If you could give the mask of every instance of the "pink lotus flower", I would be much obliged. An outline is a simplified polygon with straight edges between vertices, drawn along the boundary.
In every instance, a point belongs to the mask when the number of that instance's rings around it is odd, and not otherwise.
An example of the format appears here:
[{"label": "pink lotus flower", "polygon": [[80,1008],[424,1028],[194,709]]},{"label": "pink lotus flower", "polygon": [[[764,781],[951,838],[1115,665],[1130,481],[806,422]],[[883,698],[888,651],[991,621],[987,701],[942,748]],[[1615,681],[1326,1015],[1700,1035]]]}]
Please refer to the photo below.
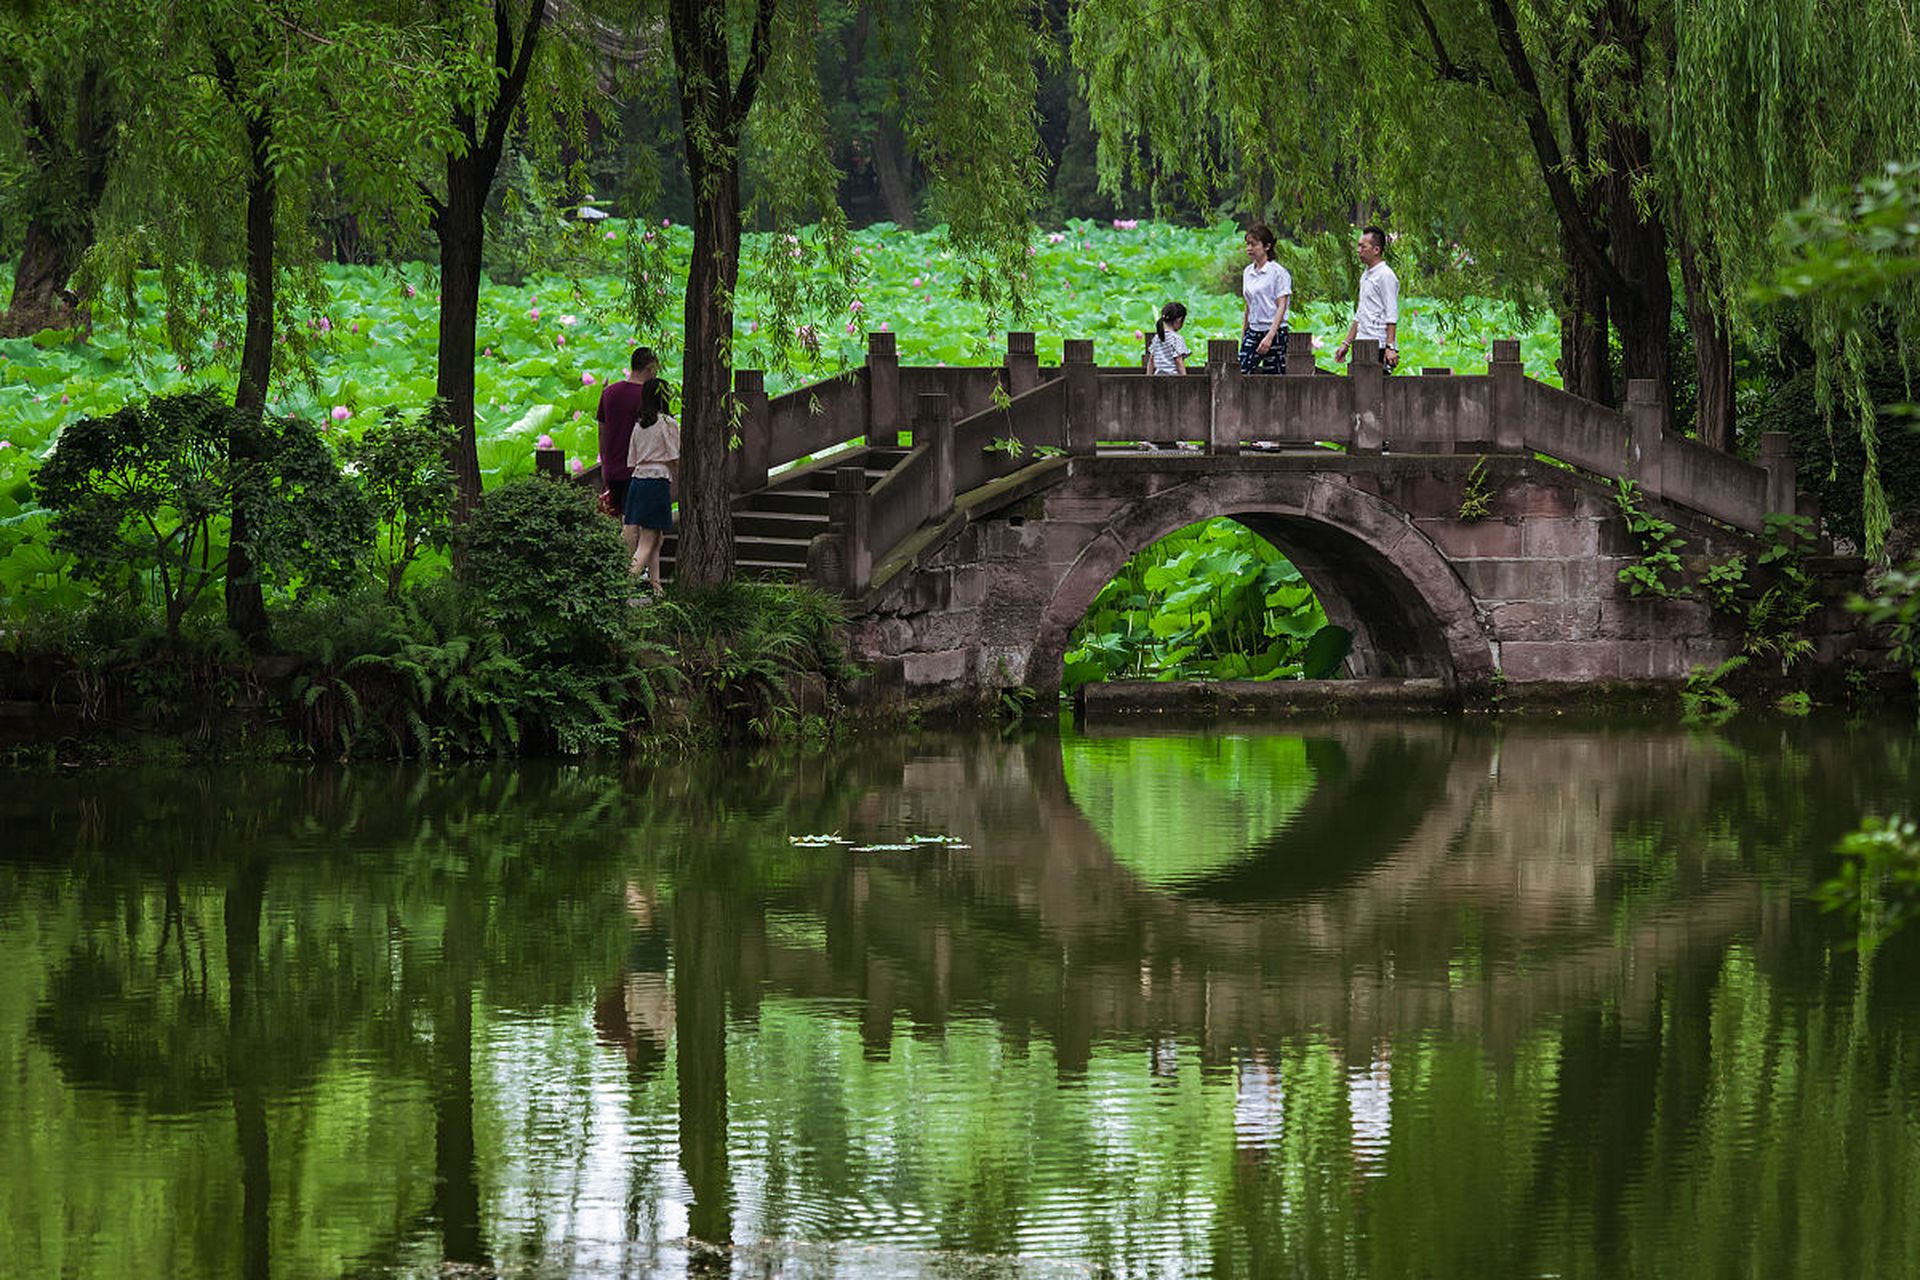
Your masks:
[{"label": "pink lotus flower", "polygon": [[915,275],[912,279],[910,283],[912,287],[921,287],[923,283],[923,277]]},{"label": "pink lotus flower", "polygon": [[593,374],[589,372],[582,372],[581,377],[582,385],[587,386],[595,385],[596,380]]},{"label": "pink lotus flower", "polygon": [[757,328],[757,322],[749,321],[746,326],[746,332],[750,334],[754,333]]},{"label": "pink lotus flower", "polygon": [[534,307],[529,310],[528,314],[529,320],[538,321],[540,317],[540,311],[538,307]]},{"label": "pink lotus flower", "polygon": [[644,235],[644,240],[648,242],[654,241],[656,237],[656,233],[649,229]]},{"label": "pink lotus flower", "polygon": [[883,331],[887,331],[890,327],[889,323],[885,321],[882,321],[879,327]]},{"label": "pink lotus flower", "polygon": [[670,227],[671,223],[670,218],[665,218],[663,217],[660,224],[662,228]]},{"label": "pink lotus flower", "polygon": [[583,411],[576,409],[573,413],[572,420],[578,422],[583,416]]},{"label": "pink lotus flower", "polygon": [[11,441],[0,439],[0,450],[6,450],[11,449],[14,447]]},{"label": "pink lotus flower", "polygon": [[577,317],[570,313],[559,316],[559,323],[563,326],[573,327],[577,322]]},{"label": "pink lotus flower", "polygon": [[332,328],[330,318],[323,316],[318,320],[318,327],[320,332],[325,333],[330,332]]},{"label": "pink lotus flower", "polygon": [[1143,330],[1135,329],[1134,334],[1135,338],[1144,341],[1145,335]]},{"label": "pink lotus flower", "polygon": [[336,405],[331,410],[331,418],[337,422],[345,422],[351,418],[352,412],[348,406],[342,405]]},{"label": "pink lotus flower", "polygon": [[1108,271],[1109,267],[1108,263],[1103,260],[1098,263],[1098,269],[1103,273]]},{"label": "pink lotus flower", "polygon": [[408,299],[412,299],[416,297],[416,288],[408,282],[404,287],[404,296]]},{"label": "pink lotus flower", "polygon": [[608,230],[605,234],[604,238],[609,241],[612,241],[616,239],[616,233],[612,230]]},{"label": "pink lotus flower", "polygon": [[1063,242],[1066,238],[1065,233],[1055,232],[1047,234],[1047,242],[1050,244],[1058,244]]},{"label": "pink lotus flower", "polygon": [[1137,229],[1138,225],[1137,219],[1114,219],[1112,223],[1113,229],[1118,230],[1130,230]]},{"label": "pink lotus flower", "polygon": [[490,346],[483,349],[482,356],[491,358],[491,350]]},{"label": "pink lotus flower", "polygon": [[564,334],[555,336],[555,343],[557,347],[564,347],[566,344],[566,339]]},{"label": "pink lotus flower", "polygon": [[554,441],[550,434],[542,433],[536,438],[536,448],[544,450],[552,449],[554,446]]},{"label": "pink lotus flower", "polygon": [[1035,246],[1029,245],[1027,251],[1029,257],[1037,256],[1037,247]]},{"label": "pink lotus flower", "polygon": [[569,459],[569,471],[576,476],[582,474],[584,468],[584,464],[582,460],[578,458]]},{"label": "pink lotus flower", "polygon": [[859,299],[854,299],[849,303],[848,310],[851,312],[857,313],[863,310],[863,304]]},{"label": "pink lotus flower", "polygon": [[360,332],[359,327],[357,322],[352,322],[350,325],[351,332],[356,335]]},{"label": "pink lotus flower", "polygon": [[857,331],[857,327],[856,322],[850,319],[844,324],[845,332],[850,335]]}]

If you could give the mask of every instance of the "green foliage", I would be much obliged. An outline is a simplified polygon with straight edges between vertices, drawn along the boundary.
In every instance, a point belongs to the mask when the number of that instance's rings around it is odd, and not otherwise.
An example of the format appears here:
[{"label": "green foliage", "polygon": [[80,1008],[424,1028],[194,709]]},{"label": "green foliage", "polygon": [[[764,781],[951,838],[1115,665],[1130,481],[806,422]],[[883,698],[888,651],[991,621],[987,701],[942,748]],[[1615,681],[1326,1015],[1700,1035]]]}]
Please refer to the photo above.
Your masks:
[{"label": "green foliage", "polygon": [[[1866,445],[1859,421],[1839,422],[1822,406],[1831,404],[1832,387],[1824,387],[1818,368],[1798,372],[1770,390],[1749,424],[1751,434],[1778,430],[1790,435],[1798,488],[1817,497],[1824,526],[1833,536],[1866,551],[1865,481],[1868,464]],[[1868,348],[1879,353],[1866,362],[1862,386],[1847,395],[1862,394],[1871,408],[1875,466],[1891,522],[1920,519],[1920,432],[1909,431],[1902,405],[1917,398],[1897,349],[1890,349],[1877,334]]]},{"label": "green foliage", "polygon": [[342,446],[347,470],[354,474],[385,534],[376,549],[375,568],[390,601],[397,599],[407,572],[424,548],[443,548],[448,542],[456,486],[448,460],[457,435],[438,402],[410,419],[394,408],[386,409],[379,422]]},{"label": "green foliage", "polygon": [[1686,677],[1680,694],[1684,717],[1691,723],[1720,725],[1739,712],[1741,703],[1723,684],[1726,679],[1747,665],[1748,659],[1743,655],[1734,655],[1712,668],[1696,667]]},{"label": "green foliage", "polygon": [[1676,526],[1649,513],[1641,504],[1641,494],[1637,483],[1621,477],[1615,481],[1615,503],[1642,552],[1640,560],[1619,570],[1617,577],[1635,597],[1648,593],[1661,598],[1677,598],[1691,595],[1691,588],[1680,580],[1685,570],[1678,553],[1687,541],[1678,537]]},{"label": "green foliage", "polygon": [[1766,546],[1751,567],[1743,554],[1709,567],[1700,578],[1700,587],[1715,611],[1738,618],[1743,623],[1745,651],[1750,655],[1777,657],[1783,674],[1814,651],[1812,641],[1803,633],[1806,622],[1820,607],[1803,561],[1815,538],[1811,519],[1775,513],[1765,517]]},{"label": "green foliage", "polygon": [[695,690],[702,691],[723,738],[732,741],[776,738],[807,710],[796,697],[798,680],[807,672],[824,677],[823,695],[857,673],[847,658],[843,632],[846,617],[840,600],[808,586],[736,581],[712,588],[677,588],[638,616],[634,624],[638,637],[670,654]]},{"label": "green foliage", "polygon": [[1486,472],[1486,457],[1482,455],[1476,459],[1464,482],[1461,501],[1457,513],[1461,520],[1473,521],[1485,518],[1491,511],[1491,494],[1488,487]]},{"label": "green foliage", "polygon": [[[1786,261],[1773,281],[1759,291],[1763,299],[1788,300],[1798,305],[1817,356],[1813,392],[1831,444],[1834,421],[1844,407],[1853,421],[1859,448],[1859,508],[1864,550],[1870,559],[1883,560],[1895,499],[1882,475],[1881,389],[1876,389],[1874,372],[1897,362],[1906,391],[1899,399],[1912,399],[1907,351],[1920,335],[1920,164],[1888,164],[1882,173],[1845,191],[1816,194],[1782,222],[1779,240],[1787,247]],[[1877,357],[1889,335],[1896,362]],[[1920,147],[1918,142],[1904,154],[1910,158]]]},{"label": "green foliage", "polygon": [[507,636],[515,653],[596,658],[613,652],[625,636],[628,593],[627,554],[614,523],[600,514],[593,496],[580,486],[536,476],[508,483],[486,494],[462,532],[461,580],[473,593],[482,616]]},{"label": "green foliage", "polygon": [[1333,673],[1344,660],[1350,639],[1342,629],[1328,626],[1325,614],[1298,570],[1267,542],[1233,520],[1212,519],[1176,532],[1133,556],[1099,594],[1068,640],[1063,688],[1068,691],[1086,682],[1116,678],[1187,679],[1252,679],[1319,678]]},{"label": "green foliage", "polygon": [[1855,926],[1861,950],[1870,952],[1920,915],[1920,827],[1912,820],[1896,815],[1884,819],[1870,816],[1835,846],[1843,862],[1838,870],[1819,885],[1814,894],[1824,910],[1844,913]]},{"label": "green foliage", "polygon": [[569,755],[617,748],[638,718],[652,711],[659,693],[675,679],[673,669],[646,663],[548,661],[546,655],[517,652],[471,592],[444,578],[408,592],[396,603],[366,589],[290,614],[275,627],[278,640],[301,663],[288,688],[288,712],[303,742],[321,756],[344,758],[361,755],[438,758],[502,755],[524,750],[556,751]]},{"label": "green foliage", "polygon": [[183,616],[224,573],[229,513],[237,509],[247,516],[249,550],[263,575],[299,588],[346,582],[371,533],[365,504],[343,478],[315,430],[300,419],[272,423],[240,414],[223,401],[203,393],[135,403],[105,417],[81,419],[68,427],[35,476],[35,495],[52,513],[53,546],[76,557],[76,572],[98,582],[151,588],[164,608],[168,632],[177,636]]},{"label": "green foliage", "polygon": [[1903,565],[1886,571],[1872,584],[1872,594],[1849,599],[1849,607],[1853,612],[1864,614],[1870,622],[1888,626],[1893,643],[1891,653],[1894,660],[1906,666],[1916,681],[1920,683],[1920,556]]}]

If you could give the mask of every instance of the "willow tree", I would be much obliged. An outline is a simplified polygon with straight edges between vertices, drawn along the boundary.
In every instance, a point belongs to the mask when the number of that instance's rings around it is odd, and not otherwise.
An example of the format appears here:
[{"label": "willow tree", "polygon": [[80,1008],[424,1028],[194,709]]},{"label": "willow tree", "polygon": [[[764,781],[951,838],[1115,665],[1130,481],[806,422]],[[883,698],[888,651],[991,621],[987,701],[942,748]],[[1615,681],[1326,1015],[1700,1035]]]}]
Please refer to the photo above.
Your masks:
[{"label": "willow tree", "polygon": [[[1323,219],[1350,201],[1374,202],[1418,238],[1456,239],[1477,262],[1506,264],[1511,280],[1553,284],[1563,319],[1563,373],[1569,389],[1607,402],[1614,394],[1609,342],[1618,341],[1625,377],[1655,379],[1673,401],[1672,322],[1677,274],[1695,348],[1701,438],[1724,448],[1732,444],[1732,345],[1743,317],[1733,282],[1749,271],[1773,221],[1807,194],[1811,170],[1825,164],[1859,173],[1913,117],[1913,33],[1904,0],[1872,0],[1866,20],[1805,0],[1777,6],[1744,0],[1362,0],[1335,13],[1284,9],[1270,17],[1239,1],[1145,8],[1118,0],[1085,0],[1074,14],[1074,45],[1099,128],[1103,179],[1113,185],[1129,167],[1163,178],[1228,167],[1249,184],[1283,194]],[[1546,235],[1516,244],[1507,238],[1534,222],[1526,213],[1547,210]],[[1514,255],[1531,252],[1538,266],[1530,274]]]},{"label": "willow tree", "polygon": [[[820,259],[844,282],[856,271],[835,197],[839,176],[831,161],[818,75],[821,20],[814,0],[669,0],[665,5],[685,159],[695,198],[694,241],[684,306],[682,519],[676,569],[683,582],[707,586],[730,578],[734,561],[727,460],[730,443],[735,300],[740,283],[743,220],[741,155],[756,134],[764,157],[760,219],[790,251],[771,250],[757,265],[750,283],[767,290],[775,308],[768,322],[782,330],[824,294],[795,286],[795,272]],[[907,143],[931,176],[935,209],[945,222],[947,239],[966,265],[967,284],[992,306],[1024,307],[1025,248],[1041,180],[1036,110],[1037,64],[1049,56],[1041,8],[1028,0],[959,0],[940,6],[879,6],[877,15],[912,51],[917,83],[902,87]],[[634,288],[638,321],[654,315],[651,289]],[[653,273],[648,259],[639,258],[634,270]]]},{"label": "willow tree", "polygon": [[[1673,5],[1675,59],[1661,132],[1667,198],[1679,225],[1694,230],[1682,266],[1696,339],[1709,314],[1732,331],[1768,344],[1785,331],[1806,339],[1816,352],[1816,396],[1832,427],[1843,410],[1864,447],[1863,520],[1869,557],[1880,559],[1891,523],[1878,465],[1877,414],[1867,387],[1870,366],[1907,361],[1911,343],[1920,336],[1920,292],[1909,282],[1914,255],[1912,163],[1920,159],[1920,32],[1910,0],[1867,0],[1839,9],[1816,0],[1688,0]],[[1772,305],[1783,293],[1794,305]]]}]

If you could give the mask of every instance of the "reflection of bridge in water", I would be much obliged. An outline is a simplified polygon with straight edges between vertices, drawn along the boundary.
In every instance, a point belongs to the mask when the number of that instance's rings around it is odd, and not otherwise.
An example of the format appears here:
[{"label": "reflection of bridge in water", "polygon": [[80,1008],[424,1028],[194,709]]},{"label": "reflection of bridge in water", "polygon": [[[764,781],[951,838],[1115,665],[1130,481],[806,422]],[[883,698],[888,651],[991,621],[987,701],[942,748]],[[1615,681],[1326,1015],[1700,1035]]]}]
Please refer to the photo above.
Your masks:
[{"label": "reflection of bridge in water", "polygon": [[1064,1071],[1079,1067],[1099,1038],[1173,1035],[1197,1041],[1209,1057],[1303,1031],[1323,1031],[1363,1056],[1369,1042],[1430,1030],[1475,1028],[1491,1046],[1510,1046],[1545,1019],[1606,997],[1628,1018],[1652,1016],[1662,977],[1694,961],[1712,961],[1734,935],[1768,937],[1784,921],[1791,897],[1694,839],[1658,849],[1663,889],[1649,893],[1629,832],[1643,814],[1671,830],[1705,818],[1696,781],[1715,766],[1687,738],[1475,732],[1440,723],[1416,727],[1344,723],[1302,731],[1316,777],[1312,793],[1279,831],[1175,891],[1151,887],[1121,861],[1072,796],[1055,740],[896,758],[898,786],[875,786],[849,816],[849,829],[953,832],[972,844],[968,851],[855,855],[846,868],[767,905],[818,920],[824,944],[797,945],[758,919],[741,940],[736,1000],[764,985],[799,996],[859,1000],[870,1052],[885,1053],[899,1012],[930,1029],[956,1016],[989,1011],[1016,1037],[1038,1032],[1053,1042]]}]

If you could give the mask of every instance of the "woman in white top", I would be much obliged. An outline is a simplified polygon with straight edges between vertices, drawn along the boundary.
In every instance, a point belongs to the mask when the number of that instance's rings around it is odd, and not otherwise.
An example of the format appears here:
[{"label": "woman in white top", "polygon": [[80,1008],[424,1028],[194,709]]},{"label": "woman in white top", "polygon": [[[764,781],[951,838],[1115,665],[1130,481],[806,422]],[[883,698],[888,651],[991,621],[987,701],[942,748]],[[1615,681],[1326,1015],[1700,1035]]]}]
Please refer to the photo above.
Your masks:
[{"label": "woman in white top", "polygon": [[1176,301],[1167,303],[1160,311],[1154,331],[1145,337],[1144,371],[1150,375],[1183,375],[1187,372],[1186,363],[1189,349],[1180,333],[1188,312],[1183,304]]},{"label": "woman in white top", "polygon": [[1243,295],[1245,302],[1242,343],[1238,354],[1243,374],[1284,374],[1291,292],[1291,274],[1272,258],[1276,239],[1274,232],[1263,224],[1256,224],[1245,233],[1245,249],[1250,263],[1243,271]]},{"label": "woman in white top", "polygon": [[657,377],[647,383],[628,449],[628,465],[633,469],[622,520],[633,532],[630,540],[635,548],[630,568],[632,575],[646,574],[649,588],[657,595],[661,590],[661,553],[665,533],[672,530],[671,489],[681,451],[680,424],[667,412],[668,398],[665,383]]}]

